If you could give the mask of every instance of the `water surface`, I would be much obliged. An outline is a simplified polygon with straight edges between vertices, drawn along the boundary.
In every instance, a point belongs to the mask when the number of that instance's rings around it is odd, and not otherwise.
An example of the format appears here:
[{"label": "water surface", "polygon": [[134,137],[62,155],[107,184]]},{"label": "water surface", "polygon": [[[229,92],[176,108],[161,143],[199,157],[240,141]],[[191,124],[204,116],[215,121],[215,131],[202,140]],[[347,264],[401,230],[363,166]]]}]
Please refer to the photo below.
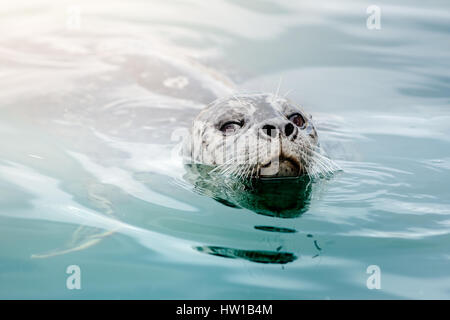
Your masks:
[{"label": "water surface", "polygon": [[[450,15],[446,1],[415,1],[377,2],[381,10],[381,30],[366,29],[368,1],[230,1],[113,1],[40,1],[0,4],[0,134],[0,298],[24,298],[245,299],[450,298],[450,75]],[[315,118],[323,146],[343,170],[330,179],[309,184],[295,210],[285,215],[230,206],[198,192],[185,178],[185,171],[175,152],[185,129],[205,103],[234,91],[276,91],[303,105]],[[82,272],[82,290],[67,290],[65,272],[68,265],[79,265]],[[369,290],[366,285],[369,265],[379,265],[381,272],[381,290]]]}]

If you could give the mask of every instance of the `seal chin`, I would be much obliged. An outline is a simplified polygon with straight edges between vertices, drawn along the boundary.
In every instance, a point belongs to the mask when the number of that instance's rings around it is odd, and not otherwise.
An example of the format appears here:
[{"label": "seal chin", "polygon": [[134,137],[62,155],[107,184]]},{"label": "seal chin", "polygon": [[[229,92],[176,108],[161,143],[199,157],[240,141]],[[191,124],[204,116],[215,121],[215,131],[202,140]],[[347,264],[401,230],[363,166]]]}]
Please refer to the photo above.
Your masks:
[{"label": "seal chin", "polygon": [[281,157],[278,159],[270,161],[266,164],[260,166],[259,173],[260,176],[266,178],[291,177],[297,177],[304,173],[303,172],[302,168],[299,163],[299,162],[291,158]]}]

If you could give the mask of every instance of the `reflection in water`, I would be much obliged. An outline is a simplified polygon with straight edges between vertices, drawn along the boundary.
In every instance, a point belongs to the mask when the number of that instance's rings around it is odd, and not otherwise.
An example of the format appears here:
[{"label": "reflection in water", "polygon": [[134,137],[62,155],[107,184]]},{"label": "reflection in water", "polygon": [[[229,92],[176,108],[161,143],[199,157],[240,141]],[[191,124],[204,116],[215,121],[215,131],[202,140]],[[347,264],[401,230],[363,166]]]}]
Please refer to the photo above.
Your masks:
[{"label": "reflection in water", "polygon": [[[309,209],[313,181],[309,177],[293,178],[261,179],[243,180],[221,176],[211,173],[211,167],[197,164],[186,164],[187,172],[184,177],[188,181],[194,185],[194,190],[200,194],[208,196],[224,205],[235,208],[245,208],[259,214],[276,218],[295,218],[300,216]],[[200,252],[222,257],[246,260],[259,263],[284,264],[295,261],[298,256],[289,252],[281,252],[281,245],[275,251],[259,250],[247,250],[213,246],[194,247]],[[256,225],[253,229],[274,233],[296,233],[297,230],[283,227],[264,225]],[[314,239],[316,250],[322,250],[317,247],[317,243]]]},{"label": "reflection in water", "polygon": [[297,230],[289,228],[278,227],[272,226],[255,226],[254,228],[258,230],[266,231],[269,232],[288,233],[296,233],[297,231]]},{"label": "reflection in water", "polygon": [[196,192],[210,197],[223,204],[231,207],[248,209],[259,214],[280,218],[294,218],[299,216],[308,210],[311,196],[312,182],[308,177],[295,178],[265,179],[256,179],[245,181],[213,175],[208,173],[211,167],[200,165],[187,165],[188,170],[184,178],[193,184]]},{"label": "reflection in water", "polygon": [[286,252],[270,251],[254,250],[256,251],[248,250],[244,250],[221,247],[213,246],[204,246],[202,247],[196,247],[195,249],[201,252],[217,256],[229,258],[238,258],[248,260],[254,262],[261,263],[280,264],[284,264],[295,261],[298,258],[292,253]]}]

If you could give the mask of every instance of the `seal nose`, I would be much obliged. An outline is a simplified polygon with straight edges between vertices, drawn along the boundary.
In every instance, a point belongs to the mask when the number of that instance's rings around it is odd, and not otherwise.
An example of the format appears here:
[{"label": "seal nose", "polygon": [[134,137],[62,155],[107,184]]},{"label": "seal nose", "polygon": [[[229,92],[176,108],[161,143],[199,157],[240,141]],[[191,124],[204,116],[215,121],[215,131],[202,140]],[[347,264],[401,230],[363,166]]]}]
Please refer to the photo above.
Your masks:
[{"label": "seal nose", "polygon": [[295,129],[293,124],[289,123],[287,125],[286,123],[284,130],[286,137],[288,137],[294,132],[294,128]]},{"label": "seal nose", "polygon": [[276,137],[277,133],[277,130],[275,126],[271,125],[265,125],[262,127],[262,131],[268,136],[273,138]]}]

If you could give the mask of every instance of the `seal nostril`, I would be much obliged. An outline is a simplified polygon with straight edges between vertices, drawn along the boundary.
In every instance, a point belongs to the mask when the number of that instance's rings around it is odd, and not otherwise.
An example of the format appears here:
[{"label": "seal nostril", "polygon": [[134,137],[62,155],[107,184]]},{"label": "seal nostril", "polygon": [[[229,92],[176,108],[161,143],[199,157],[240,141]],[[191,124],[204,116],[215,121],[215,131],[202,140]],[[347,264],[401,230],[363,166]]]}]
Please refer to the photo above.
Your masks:
[{"label": "seal nostril", "polygon": [[287,125],[286,123],[285,129],[285,133],[286,137],[288,137],[293,133],[294,129],[294,125],[290,123],[288,123]]},{"label": "seal nostril", "polygon": [[262,128],[263,132],[267,135],[271,137],[275,137],[276,135],[276,131],[277,131],[275,126],[271,125],[264,125]]}]

